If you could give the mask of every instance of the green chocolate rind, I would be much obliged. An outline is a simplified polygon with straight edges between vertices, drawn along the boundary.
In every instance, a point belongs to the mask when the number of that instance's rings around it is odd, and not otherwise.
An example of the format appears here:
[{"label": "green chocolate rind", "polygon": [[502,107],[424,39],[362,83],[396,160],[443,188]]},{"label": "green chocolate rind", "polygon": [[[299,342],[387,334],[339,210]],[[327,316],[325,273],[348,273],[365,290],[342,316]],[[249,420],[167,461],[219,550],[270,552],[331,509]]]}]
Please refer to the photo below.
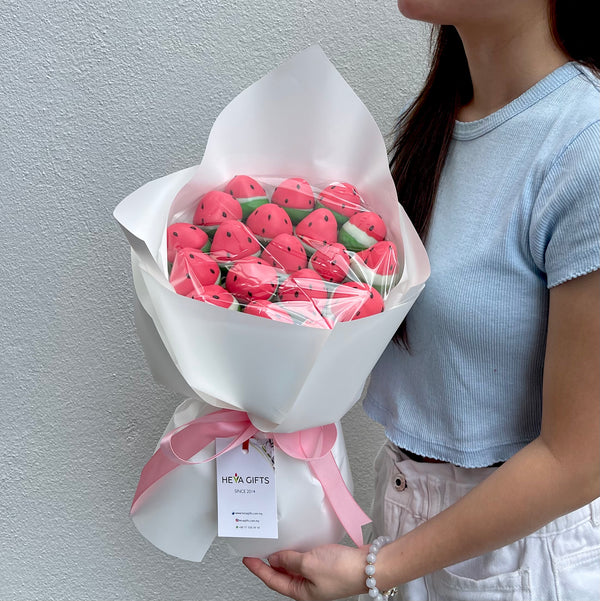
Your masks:
[{"label": "green chocolate rind", "polygon": [[325,208],[332,212],[337,222],[339,227],[340,227],[350,218],[347,216],[345,216],[326,206],[319,202],[316,203],[316,208]]},{"label": "green chocolate rind", "polygon": [[242,199],[237,199],[241,206],[243,215],[241,219],[246,220],[249,215],[257,208],[265,204],[269,203],[268,198],[264,197],[256,197],[248,200]]},{"label": "green chocolate rind", "polygon": [[297,209],[283,206],[282,208],[284,209],[290,218],[293,224],[296,225],[303,219],[312,212],[312,209]]}]

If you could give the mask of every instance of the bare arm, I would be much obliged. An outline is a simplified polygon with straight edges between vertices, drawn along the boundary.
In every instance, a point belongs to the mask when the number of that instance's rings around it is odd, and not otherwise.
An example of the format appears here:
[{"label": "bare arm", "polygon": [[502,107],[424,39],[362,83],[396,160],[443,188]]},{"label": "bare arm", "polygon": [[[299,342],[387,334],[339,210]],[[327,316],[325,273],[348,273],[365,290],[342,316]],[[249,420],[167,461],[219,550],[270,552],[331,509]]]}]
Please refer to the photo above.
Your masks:
[{"label": "bare arm", "polygon": [[445,566],[482,554],[526,536],[552,520],[590,502],[600,494],[600,273],[596,272],[567,282],[551,289],[547,344],[544,368],[542,429],[540,436],[519,452],[458,502],[380,552],[377,569],[382,586],[410,580]]}]

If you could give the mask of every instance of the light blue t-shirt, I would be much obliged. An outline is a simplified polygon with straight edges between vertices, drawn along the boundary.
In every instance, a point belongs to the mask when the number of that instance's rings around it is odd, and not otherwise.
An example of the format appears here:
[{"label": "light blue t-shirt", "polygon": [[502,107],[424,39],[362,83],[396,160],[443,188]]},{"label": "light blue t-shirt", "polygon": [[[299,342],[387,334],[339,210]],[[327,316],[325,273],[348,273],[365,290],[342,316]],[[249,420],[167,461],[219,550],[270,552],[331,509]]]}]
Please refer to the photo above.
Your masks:
[{"label": "light blue t-shirt", "polygon": [[410,353],[391,342],[374,369],[364,406],[367,415],[385,426],[387,436],[397,445],[412,452],[467,467],[479,467],[505,460],[539,435],[541,422],[542,378],[548,314],[549,288],[600,268],[600,95],[598,81],[585,69],[572,61],[554,71],[518,98],[491,115],[475,122],[457,122],[441,180],[426,246],[432,269],[430,278],[407,318]]}]

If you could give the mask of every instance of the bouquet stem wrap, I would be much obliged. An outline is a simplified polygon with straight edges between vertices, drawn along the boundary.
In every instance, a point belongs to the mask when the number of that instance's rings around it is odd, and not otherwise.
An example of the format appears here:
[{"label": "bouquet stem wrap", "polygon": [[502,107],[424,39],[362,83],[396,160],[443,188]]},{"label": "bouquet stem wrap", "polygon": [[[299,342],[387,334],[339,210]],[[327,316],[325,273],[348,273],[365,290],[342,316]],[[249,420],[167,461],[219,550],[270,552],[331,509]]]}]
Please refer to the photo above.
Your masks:
[{"label": "bouquet stem wrap", "polygon": [[[165,476],[180,466],[194,466],[211,462],[219,456],[242,444],[259,432],[245,412],[223,409],[196,418],[170,431],[162,437],[159,447],[142,470],[130,512],[133,518],[143,505],[146,493]],[[357,547],[363,544],[361,527],[371,521],[354,500],[344,480],[332,451],[338,437],[338,428],[334,423],[291,433],[268,433],[267,437],[273,437],[275,446],[289,457],[305,462],[322,487],[325,496],[337,518]],[[217,438],[234,438],[223,451],[197,461],[189,460],[208,447]]]}]

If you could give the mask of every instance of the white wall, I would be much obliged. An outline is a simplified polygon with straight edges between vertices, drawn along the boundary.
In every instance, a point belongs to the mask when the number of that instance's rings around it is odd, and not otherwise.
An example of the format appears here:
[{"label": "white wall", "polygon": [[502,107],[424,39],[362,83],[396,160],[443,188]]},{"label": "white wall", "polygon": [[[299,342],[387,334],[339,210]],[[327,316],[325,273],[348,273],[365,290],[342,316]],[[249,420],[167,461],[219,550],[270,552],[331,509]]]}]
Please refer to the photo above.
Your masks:
[{"label": "white wall", "polygon": [[[133,297],[128,246],[111,215],[116,203],[144,182],[200,162],[210,126],[222,108],[245,87],[296,52],[317,41],[368,107],[385,134],[391,129],[397,111],[421,83],[426,62],[427,28],[401,18],[393,1],[229,1],[55,0],[27,2],[4,0],[0,5],[0,196],[3,223],[0,298],[1,381],[0,440],[0,597],[1,601],[41,600],[268,600],[280,598],[259,583],[217,543],[201,565],[167,557],[141,538],[128,519],[128,509],[141,470],[179,399],[152,381],[133,324]],[[368,510],[372,482],[371,463],[383,434],[356,406],[343,420],[359,503]]]}]

